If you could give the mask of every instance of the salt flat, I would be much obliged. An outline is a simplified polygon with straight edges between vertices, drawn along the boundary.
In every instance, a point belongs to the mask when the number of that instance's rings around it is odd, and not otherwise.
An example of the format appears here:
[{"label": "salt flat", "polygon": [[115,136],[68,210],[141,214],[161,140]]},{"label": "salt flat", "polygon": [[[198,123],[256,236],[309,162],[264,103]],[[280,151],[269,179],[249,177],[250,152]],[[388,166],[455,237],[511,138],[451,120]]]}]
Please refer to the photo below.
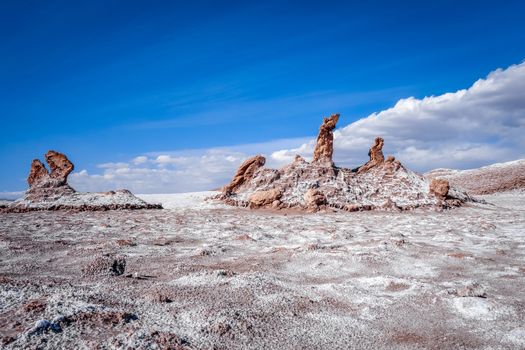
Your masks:
[{"label": "salt flat", "polygon": [[525,193],[516,191],[479,197],[491,204],[471,204],[451,211],[325,213],[301,214],[252,211],[203,201],[215,192],[168,195],[141,195],[148,202],[160,202],[168,209],[100,212],[39,212],[0,214],[0,334],[3,348],[55,348],[224,349],[322,349],[326,348],[393,349],[519,349],[525,346]]}]

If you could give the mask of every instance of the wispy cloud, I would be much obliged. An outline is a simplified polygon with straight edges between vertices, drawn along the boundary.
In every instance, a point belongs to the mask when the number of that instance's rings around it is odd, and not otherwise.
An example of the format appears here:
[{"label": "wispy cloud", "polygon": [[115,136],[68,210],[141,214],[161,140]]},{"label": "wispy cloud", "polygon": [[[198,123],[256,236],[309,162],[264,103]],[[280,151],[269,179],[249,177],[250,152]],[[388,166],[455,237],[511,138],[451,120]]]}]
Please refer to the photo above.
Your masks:
[{"label": "wispy cloud", "polygon": [[[398,87],[371,91],[344,93],[336,91],[327,91],[308,93],[283,97],[268,97],[262,98],[255,96],[239,98],[236,94],[219,97],[211,93],[211,101],[203,101],[199,99],[193,99],[191,95],[179,97],[187,102],[181,101],[172,107],[172,117],[129,125],[126,127],[134,129],[152,129],[181,128],[199,126],[210,126],[251,119],[263,120],[278,119],[283,116],[290,117],[297,117],[319,113],[325,113],[337,107],[339,111],[373,102],[388,100],[394,95],[401,95],[407,91],[410,87]],[[202,91],[197,93],[202,95]],[[280,107],[276,111],[276,106]]]}]

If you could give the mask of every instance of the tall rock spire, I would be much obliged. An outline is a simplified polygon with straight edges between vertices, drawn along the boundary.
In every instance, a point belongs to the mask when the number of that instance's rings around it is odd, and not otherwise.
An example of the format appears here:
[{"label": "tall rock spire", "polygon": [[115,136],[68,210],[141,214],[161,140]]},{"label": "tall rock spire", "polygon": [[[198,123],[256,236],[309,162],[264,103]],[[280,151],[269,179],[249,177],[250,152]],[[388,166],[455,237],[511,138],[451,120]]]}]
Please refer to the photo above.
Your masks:
[{"label": "tall rock spire", "polygon": [[314,162],[328,162],[332,163],[333,149],[333,132],[339,119],[340,114],[333,114],[328,118],[324,118],[322,125],[320,127],[316,145],[314,152],[313,159]]}]

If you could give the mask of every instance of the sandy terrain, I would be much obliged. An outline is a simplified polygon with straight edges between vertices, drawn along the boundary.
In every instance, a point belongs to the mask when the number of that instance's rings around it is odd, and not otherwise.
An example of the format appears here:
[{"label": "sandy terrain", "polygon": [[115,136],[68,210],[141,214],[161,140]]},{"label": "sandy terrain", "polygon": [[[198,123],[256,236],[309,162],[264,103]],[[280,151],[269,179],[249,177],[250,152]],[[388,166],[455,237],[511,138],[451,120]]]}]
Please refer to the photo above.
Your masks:
[{"label": "sandy terrain", "polygon": [[255,211],[201,202],[209,193],[141,196],[149,202],[160,202],[168,209],[100,212],[39,212],[0,214],[0,347],[7,349],[29,348],[58,349],[126,348],[151,349],[328,349],[521,349],[525,348],[525,192],[511,192],[480,197],[493,204],[472,204],[451,211],[386,213],[380,212],[289,214]]}]

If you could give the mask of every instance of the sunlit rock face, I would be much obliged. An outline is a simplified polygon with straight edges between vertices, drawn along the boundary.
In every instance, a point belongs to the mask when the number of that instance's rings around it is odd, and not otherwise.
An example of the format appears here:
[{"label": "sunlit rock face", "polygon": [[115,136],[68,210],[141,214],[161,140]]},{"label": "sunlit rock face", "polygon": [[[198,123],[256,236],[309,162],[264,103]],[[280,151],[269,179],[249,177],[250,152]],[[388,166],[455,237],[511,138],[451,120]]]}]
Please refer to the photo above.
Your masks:
[{"label": "sunlit rock face", "polygon": [[264,166],[266,160],[262,155],[258,155],[244,161],[242,165],[239,167],[237,172],[232,180],[228,185],[224,187],[224,192],[234,192],[240,189],[244,184],[249,182],[253,177],[255,172],[260,168]]},{"label": "sunlit rock face", "polygon": [[[370,149],[368,153],[370,160],[365,164],[358,169],[358,172],[361,173],[367,171],[373,167],[381,164],[385,161],[384,156],[382,150],[384,144],[384,140],[380,137],[376,137],[374,144]],[[389,161],[393,162],[395,158],[389,158]]]},{"label": "sunlit rock face", "polygon": [[434,194],[436,196],[440,198],[446,198],[450,189],[450,186],[448,181],[443,179],[432,179],[430,183],[430,192]]},{"label": "sunlit rock face", "polygon": [[74,170],[74,165],[64,154],[51,150],[46,153],[45,158],[49,166],[51,171],[49,175],[52,178],[57,179],[66,183],[68,175]]},{"label": "sunlit rock face", "polygon": [[406,168],[392,156],[384,157],[382,150],[384,143],[383,138],[377,137],[369,151],[370,160],[365,164],[354,169],[338,167],[333,163],[333,132],[340,115],[336,114],[324,119],[320,127],[312,162],[308,162],[298,155],[294,162],[280,169],[269,169],[264,167],[264,157],[256,156],[249,159],[242,164],[230,184],[224,187],[223,192],[217,198],[231,205],[254,208],[283,209],[296,209],[308,211],[331,210],[361,211],[366,210],[407,210],[419,208],[441,209],[459,205],[472,199],[467,193],[436,183],[432,186],[428,179]]},{"label": "sunlit rock face", "polygon": [[334,114],[327,118],[324,118],[319,130],[315,150],[314,148],[313,162],[325,162],[332,163],[333,149],[333,131],[335,128],[340,116],[339,114]]},{"label": "sunlit rock face", "polygon": [[28,176],[27,181],[30,187],[32,187],[44,179],[49,177],[49,173],[47,169],[43,163],[39,160],[35,158],[32,162],[30,172]]},{"label": "sunlit rock face", "polygon": [[68,185],[67,180],[69,174],[73,171],[74,167],[73,163],[64,154],[51,150],[46,153],[45,158],[51,171],[50,172],[40,160],[34,159],[31,164],[30,172],[27,179],[29,187],[25,194],[24,199],[33,203],[55,200],[63,196],[67,196],[76,193],[74,189]]}]

